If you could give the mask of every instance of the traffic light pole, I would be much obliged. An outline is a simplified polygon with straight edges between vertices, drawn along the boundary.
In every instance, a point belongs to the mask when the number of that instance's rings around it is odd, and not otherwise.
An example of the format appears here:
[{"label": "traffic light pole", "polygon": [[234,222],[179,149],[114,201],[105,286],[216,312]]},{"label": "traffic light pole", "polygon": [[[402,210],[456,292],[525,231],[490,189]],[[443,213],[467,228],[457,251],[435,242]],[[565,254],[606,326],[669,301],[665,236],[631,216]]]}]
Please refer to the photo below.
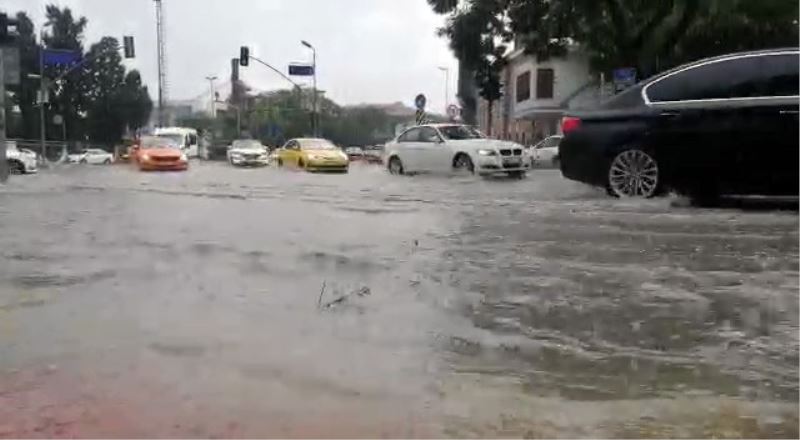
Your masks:
[{"label": "traffic light pole", "polygon": [[5,182],[8,178],[9,171],[6,156],[7,145],[6,144],[6,126],[5,103],[5,80],[4,57],[1,50],[0,53],[0,183]]}]

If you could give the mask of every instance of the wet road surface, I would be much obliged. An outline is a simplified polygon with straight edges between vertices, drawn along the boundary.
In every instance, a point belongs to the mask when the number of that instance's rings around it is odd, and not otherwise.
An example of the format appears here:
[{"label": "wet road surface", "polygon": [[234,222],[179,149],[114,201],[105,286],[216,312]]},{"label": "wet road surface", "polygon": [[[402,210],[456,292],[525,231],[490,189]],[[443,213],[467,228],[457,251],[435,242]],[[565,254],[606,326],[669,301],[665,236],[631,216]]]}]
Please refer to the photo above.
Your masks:
[{"label": "wet road surface", "polygon": [[798,219],[795,211],[680,208],[670,198],[648,201],[611,200],[597,190],[564,180],[556,170],[537,170],[521,182],[438,176],[392,177],[376,167],[355,167],[349,175],[313,175],[269,169],[233,169],[223,164],[197,163],[186,173],[138,173],[127,167],[66,167],[13,178],[0,195],[0,437],[177,437],[373,437],[490,436],[563,437],[798,437]]}]

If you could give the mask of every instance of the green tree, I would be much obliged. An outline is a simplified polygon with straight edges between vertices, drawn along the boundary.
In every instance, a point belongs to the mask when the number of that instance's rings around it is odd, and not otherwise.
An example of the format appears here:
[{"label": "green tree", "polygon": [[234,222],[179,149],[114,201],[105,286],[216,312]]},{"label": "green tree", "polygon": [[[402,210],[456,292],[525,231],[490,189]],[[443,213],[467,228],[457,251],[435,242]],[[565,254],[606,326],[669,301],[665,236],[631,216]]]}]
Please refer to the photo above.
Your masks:
[{"label": "green tree", "polygon": [[503,96],[502,83],[500,76],[505,64],[505,56],[512,37],[508,24],[507,9],[507,0],[428,0],[435,12],[446,14],[450,14],[445,27],[439,30],[439,35],[448,37],[451,49],[459,60],[459,96],[463,108],[465,122],[474,124],[477,104],[472,97],[471,83],[475,84],[481,97],[487,100],[489,117],[491,121],[494,103]]},{"label": "green tree", "polygon": [[[81,69],[77,69],[62,80],[50,87],[51,97],[50,104],[46,106],[48,119],[57,112],[63,116],[68,138],[75,140],[85,138],[84,120],[80,115],[86,110],[84,96],[87,90],[82,82]],[[88,20],[84,17],[77,17],[73,16],[71,9],[66,7],[62,9],[55,5],[47,5],[45,15],[49,32],[44,33],[43,40],[44,46],[49,49],[54,49],[75,51],[83,57],[83,43],[84,33]],[[47,66],[45,70],[45,76],[52,79],[62,74],[68,66]],[[57,127],[50,124],[48,129],[49,134],[57,131]]]},{"label": "green tree", "polygon": [[478,71],[480,93],[491,92],[494,86],[493,69],[482,66],[475,67],[475,59],[492,61],[492,55],[498,47],[497,42],[508,43],[511,33],[528,53],[544,58],[564,54],[569,46],[578,45],[589,54],[595,71],[606,72],[619,67],[636,67],[642,76],[649,75],[673,66],[700,58],[734,51],[798,45],[798,2],[794,0],[480,0],[428,0],[435,12],[449,15],[448,24],[440,33],[449,38],[451,47],[464,68]]},{"label": "green tree", "polygon": [[118,104],[123,115],[123,119],[130,130],[137,130],[147,125],[153,108],[153,102],[149,95],[148,88],[142,82],[140,73],[136,70],[132,70],[126,74]]},{"label": "green tree", "polygon": [[38,65],[39,47],[35,36],[33,23],[25,12],[20,12],[15,15],[18,22],[18,31],[17,46],[20,52],[20,60],[21,80],[19,86],[10,86],[9,90],[13,92],[11,104],[19,107],[20,111],[19,123],[9,126],[9,137],[34,138],[38,136],[38,110],[36,106],[36,96],[39,85],[39,80],[28,78],[28,74],[38,73]]}]

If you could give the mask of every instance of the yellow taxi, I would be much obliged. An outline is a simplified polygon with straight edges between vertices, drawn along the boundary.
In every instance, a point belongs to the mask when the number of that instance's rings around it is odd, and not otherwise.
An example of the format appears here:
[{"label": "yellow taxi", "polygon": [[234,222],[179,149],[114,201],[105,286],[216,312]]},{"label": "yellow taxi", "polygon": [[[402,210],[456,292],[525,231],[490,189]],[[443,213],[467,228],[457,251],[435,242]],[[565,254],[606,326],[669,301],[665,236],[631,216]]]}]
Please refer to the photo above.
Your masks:
[{"label": "yellow taxi", "polygon": [[347,155],[340,149],[331,142],[325,139],[315,138],[299,138],[289,140],[284,146],[277,151],[277,167],[283,167],[294,168],[309,171],[334,172],[347,173],[349,169],[349,160]]}]

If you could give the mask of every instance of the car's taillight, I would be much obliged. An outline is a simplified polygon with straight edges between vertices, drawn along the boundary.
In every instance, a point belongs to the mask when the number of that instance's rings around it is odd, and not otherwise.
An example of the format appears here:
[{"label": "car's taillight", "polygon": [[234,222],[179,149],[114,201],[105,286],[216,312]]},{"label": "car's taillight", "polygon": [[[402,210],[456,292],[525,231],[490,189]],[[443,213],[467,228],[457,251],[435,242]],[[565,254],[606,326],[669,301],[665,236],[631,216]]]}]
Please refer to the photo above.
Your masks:
[{"label": "car's taillight", "polygon": [[565,136],[570,132],[580,127],[581,121],[579,118],[566,116],[562,120],[562,132]]}]

